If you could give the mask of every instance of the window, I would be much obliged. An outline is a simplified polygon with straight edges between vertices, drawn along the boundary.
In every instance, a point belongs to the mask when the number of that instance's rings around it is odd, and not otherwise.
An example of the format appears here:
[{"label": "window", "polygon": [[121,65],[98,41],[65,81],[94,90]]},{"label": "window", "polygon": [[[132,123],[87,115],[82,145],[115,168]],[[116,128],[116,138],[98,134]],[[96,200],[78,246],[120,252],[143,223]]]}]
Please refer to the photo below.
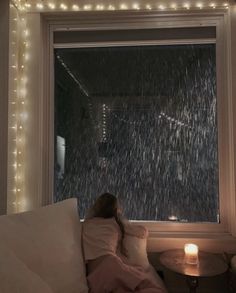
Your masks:
[{"label": "window", "polygon": [[218,138],[217,125],[216,68],[216,47],[214,42],[193,44],[149,45],[102,46],[67,49],[56,49],[54,53],[55,57],[55,133],[54,200],[58,201],[64,198],[76,195],[80,201],[80,213],[83,217],[85,211],[97,195],[106,191],[116,194],[121,200],[126,216],[132,219],[148,221],[219,222]]}]

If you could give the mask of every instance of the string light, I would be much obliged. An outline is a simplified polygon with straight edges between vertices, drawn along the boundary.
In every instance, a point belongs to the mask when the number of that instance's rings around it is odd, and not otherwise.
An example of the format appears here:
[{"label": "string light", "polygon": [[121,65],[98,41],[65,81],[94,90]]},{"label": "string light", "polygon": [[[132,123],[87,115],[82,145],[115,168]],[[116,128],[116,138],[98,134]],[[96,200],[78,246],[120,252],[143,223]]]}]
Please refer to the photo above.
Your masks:
[{"label": "string light", "polygon": [[61,5],[60,3],[60,8],[63,10],[67,10],[68,9],[67,4],[66,6],[63,2]]},{"label": "string light", "polygon": [[72,9],[76,11],[80,10],[79,9],[79,6],[74,4],[73,6],[72,4]]},{"label": "string light", "polygon": [[25,125],[28,115],[26,111],[27,86],[28,78],[26,74],[27,66],[27,61],[30,59],[28,49],[30,44],[29,42],[30,32],[27,26],[27,15],[25,11],[26,7],[28,11],[34,7],[41,10],[44,9],[43,2],[39,2],[34,6],[29,2],[19,1],[17,8],[13,6],[10,11],[10,19],[12,20],[10,23],[10,29],[12,33],[10,36],[11,41],[10,54],[12,58],[11,67],[13,70],[11,71],[10,88],[12,88],[12,93],[10,97],[10,104],[9,108],[13,132],[9,134],[9,138],[13,142],[9,145],[14,149],[9,152],[9,161],[13,168],[12,173],[14,180],[14,186],[9,186],[9,192],[13,192],[12,203],[8,202],[8,212],[12,213],[27,210],[26,202],[27,203],[24,186],[25,158]]},{"label": "string light", "polygon": [[[9,104],[10,117],[9,126],[9,144],[11,148],[9,151],[9,167],[12,171],[14,182],[14,186],[9,186],[9,191],[14,193],[11,204],[14,212],[18,212],[24,210],[27,202],[24,193],[25,152],[26,134],[25,134],[28,116],[27,107],[27,86],[29,82],[27,74],[27,65],[30,60],[30,56],[29,52],[30,46],[30,31],[27,25],[27,12],[38,12],[55,10],[56,11],[88,11],[93,10],[97,11],[112,10],[157,10],[162,11],[175,10],[179,10],[215,9],[229,9],[229,3],[228,1],[203,2],[183,0],[177,3],[172,2],[156,5],[151,0],[143,1],[131,0],[117,4],[111,0],[105,3],[103,0],[95,5],[88,1],[83,5],[79,5],[79,0],[71,0],[62,2],[53,0],[49,1],[43,0],[12,0],[10,7],[11,14],[10,41],[10,57],[11,55],[10,70],[11,77]],[[107,139],[107,113],[109,110],[105,104],[102,106],[102,125],[101,138],[104,143]],[[89,100],[88,92],[79,79],[72,73],[67,65],[61,60],[62,65],[83,90]],[[182,127],[189,127],[188,125],[171,117],[164,113],[160,114],[161,119],[165,119],[172,123]],[[107,158],[103,158],[104,162]]]},{"label": "string light", "polygon": [[51,9],[55,9],[56,7],[56,5],[55,4],[50,2],[49,4],[48,2],[48,7]]},{"label": "string light", "polygon": [[[27,11],[33,11],[34,9],[39,10],[64,10],[73,11],[86,10],[84,11],[93,10],[99,11],[102,10],[129,10],[127,9],[136,10],[156,10],[156,9],[161,11],[166,10],[175,10],[179,9],[182,10],[183,8],[189,10],[209,8],[216,9],[217,7],[222,8],[229,9],[229,2],[223,2],[217,1],[217,3],[210,3],[206,2],[202,3],[197,1],[194,4],[194,1],[187,2],[187,3],[183,0],[183,2],[178,4],[174,3],[165,4],[165,5],[161,4],[157,6],[151,5],[151,3],[140,3],[132,2],[132,0],[125,2],[127,3],[122,3],[116,7],[112,1],[106,6],[102,3],[97,3],[99,4],[93,6],[88,3],[81,7],[77,4],[79,0],[71,0],[65,1],[56,6],[55,1],[53,1],[46,3],[42,0],[34,0],[30,1],[24,0],[19,2],[16,0],[11,0],[17,7],[21,7],[21,10],[24,10],[26,8]],[[67,5],[71,3],[71,6]]]},{"label": "string light", "polygon": [[38,9],[43,9],[44,7],[45,6],[41,3],[37,3],[36,6]]}]

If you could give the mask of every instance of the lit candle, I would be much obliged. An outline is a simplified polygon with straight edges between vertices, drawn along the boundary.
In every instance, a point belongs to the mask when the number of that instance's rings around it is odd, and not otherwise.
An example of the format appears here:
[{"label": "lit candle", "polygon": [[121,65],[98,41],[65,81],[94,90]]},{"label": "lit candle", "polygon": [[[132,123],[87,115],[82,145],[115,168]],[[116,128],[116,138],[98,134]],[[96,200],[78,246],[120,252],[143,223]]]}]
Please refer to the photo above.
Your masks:
[{"label": "lit candle", "polygon": [[194,244],[185,244],[184,248],[185,254],[185,261],[187,264],[191,264],[194,265],[198,264],[198,246]]}]

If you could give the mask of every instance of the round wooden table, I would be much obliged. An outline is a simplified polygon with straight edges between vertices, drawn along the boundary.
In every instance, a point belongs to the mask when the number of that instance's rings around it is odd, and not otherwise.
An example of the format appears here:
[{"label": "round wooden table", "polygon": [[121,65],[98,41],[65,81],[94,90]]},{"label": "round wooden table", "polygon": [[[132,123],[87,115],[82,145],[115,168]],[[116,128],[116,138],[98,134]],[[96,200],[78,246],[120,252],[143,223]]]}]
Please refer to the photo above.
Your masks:
[{"label": "round wooden table", "polygon": [[175,272],[187,276],[187,283],[189,288],[189,292],[193,293],[196,292],[196,288],[198,287],[198,277],[209,277],[218,275],[222,274],[228,270],[228,266],[224,260],[219,256],[209,253],[200,251],[198,255],[199,260],[197,265],[186,264],[185,257],[184,249],[177,249],[173,250],[169,250],[164,252],[160,255],[160,262],[167,268]]}]

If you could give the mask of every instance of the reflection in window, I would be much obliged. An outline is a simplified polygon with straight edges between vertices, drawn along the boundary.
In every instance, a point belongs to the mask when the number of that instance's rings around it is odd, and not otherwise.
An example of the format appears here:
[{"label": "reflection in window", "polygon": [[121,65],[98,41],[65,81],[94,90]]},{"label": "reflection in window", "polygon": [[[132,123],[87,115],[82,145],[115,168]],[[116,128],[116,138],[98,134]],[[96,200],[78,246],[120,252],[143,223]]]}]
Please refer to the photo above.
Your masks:
[{"label": "reflection in window", "polygon": [[[127,217],[139,220],[151,220],[193,222],[203,221],[218,222],[218,165],[217,140],[216,83],[215,44],[196,45],[142,46],[66,49],[55,49],[55,149],[63,149],[64,153],[55,150],[55,181],[54,201],[58,201],[76,195],[79,199],[81,216],[99,194],[106,191],[116,194],[120,199]],[[58,170],[63,157],[63,172]]]}]

